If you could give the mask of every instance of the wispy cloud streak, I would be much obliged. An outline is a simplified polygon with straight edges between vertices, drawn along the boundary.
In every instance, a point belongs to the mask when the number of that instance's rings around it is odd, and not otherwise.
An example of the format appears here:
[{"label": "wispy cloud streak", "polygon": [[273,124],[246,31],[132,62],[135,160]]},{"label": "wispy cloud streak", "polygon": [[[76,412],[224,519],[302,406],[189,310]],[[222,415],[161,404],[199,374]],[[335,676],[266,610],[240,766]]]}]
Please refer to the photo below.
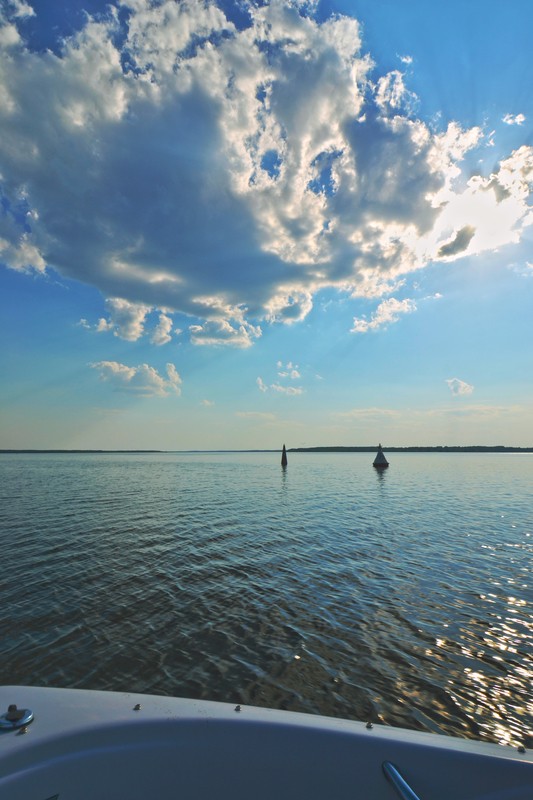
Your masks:
[{"label": "wispy cloud streak", "polygon": [[354,318],[354,324],[351,330],[354,333],[365,333],[369,331],[374,331],[380,328],[385,327],[398,321],[402,315],[414,312],[416,308],[415,302],[409,299],[399,300],[395,298],[389,298],[378,305],[377,309],[372,315],[370,320],[364,318]]}]

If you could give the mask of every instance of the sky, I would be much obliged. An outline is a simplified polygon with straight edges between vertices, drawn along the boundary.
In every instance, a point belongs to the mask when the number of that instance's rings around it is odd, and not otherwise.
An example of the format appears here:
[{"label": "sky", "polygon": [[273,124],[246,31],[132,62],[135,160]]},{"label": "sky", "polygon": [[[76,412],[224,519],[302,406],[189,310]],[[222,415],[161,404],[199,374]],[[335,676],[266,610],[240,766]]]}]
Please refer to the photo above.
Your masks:
[{"label": "sky", "polygon": [[268,449],[336,445],[533,445],[533,64],[528,37],[533,25],[531,0],[446,0],[328,0],[324,2],[223,0],[0,0],[0,449]]}]

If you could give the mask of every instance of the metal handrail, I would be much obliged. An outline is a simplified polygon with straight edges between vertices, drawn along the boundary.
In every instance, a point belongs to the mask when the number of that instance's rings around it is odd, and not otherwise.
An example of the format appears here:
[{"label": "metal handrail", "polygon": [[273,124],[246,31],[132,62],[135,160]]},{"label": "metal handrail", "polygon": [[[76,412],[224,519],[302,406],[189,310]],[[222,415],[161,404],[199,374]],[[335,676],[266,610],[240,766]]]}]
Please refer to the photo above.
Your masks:
[{"label": "metal handrail", "polygon": [[421,800],[418,796],[407,783],[398,770],[391,762],[385,761],[382,766],[384,772],[387,778],[393,786],[400,797],[404,800]]}]

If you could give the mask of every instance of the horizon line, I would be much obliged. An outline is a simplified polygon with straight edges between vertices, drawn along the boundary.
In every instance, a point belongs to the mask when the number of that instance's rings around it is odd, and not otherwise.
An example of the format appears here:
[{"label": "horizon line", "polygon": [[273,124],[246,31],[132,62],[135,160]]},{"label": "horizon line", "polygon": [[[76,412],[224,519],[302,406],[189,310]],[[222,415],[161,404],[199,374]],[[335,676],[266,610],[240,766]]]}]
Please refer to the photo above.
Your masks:
[{"label": "horizon line", "polygon": [[[194,448],[184,449],[141,449],[137,448],[127,449],[75,448],[0,448],[0,454],[36,454],[40,453],[91,454],[174,454],[229,453],[277,453],[282,451],[282,447],[277,448],[227,448],[205,449]],[[383,450],[390,452],[444,452],[457,451],[482,452],[533,452],[533,446],[497,445],[407,445],[403,446],[391,445],[383,445]],[[288,447],[286,452],[374,452],[379,445],[324,445],[322,446]]]}]

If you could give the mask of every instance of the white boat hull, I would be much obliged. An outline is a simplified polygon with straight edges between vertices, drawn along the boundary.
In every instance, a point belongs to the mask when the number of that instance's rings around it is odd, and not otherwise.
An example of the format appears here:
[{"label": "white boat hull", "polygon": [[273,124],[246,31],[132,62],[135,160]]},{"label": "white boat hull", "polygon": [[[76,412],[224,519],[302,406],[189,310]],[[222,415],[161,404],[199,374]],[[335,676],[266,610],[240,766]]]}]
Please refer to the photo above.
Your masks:
[{"label": "white boat hull", "polygon": [[423,800],[531,800],[533,796],[533,755],[507,747],[376,725],[370,729],[363,723],[290,712],[183,699],[122,693],[28,687],[0,687],[0,714],[12,704],[33,710],[34,720],[25,728],[0,731],[0,800],[150,800],[157,798],[244,800],[394,800],[402,796],[385,775],[383,763],[395,765],[414,793],[402,795]]}]

